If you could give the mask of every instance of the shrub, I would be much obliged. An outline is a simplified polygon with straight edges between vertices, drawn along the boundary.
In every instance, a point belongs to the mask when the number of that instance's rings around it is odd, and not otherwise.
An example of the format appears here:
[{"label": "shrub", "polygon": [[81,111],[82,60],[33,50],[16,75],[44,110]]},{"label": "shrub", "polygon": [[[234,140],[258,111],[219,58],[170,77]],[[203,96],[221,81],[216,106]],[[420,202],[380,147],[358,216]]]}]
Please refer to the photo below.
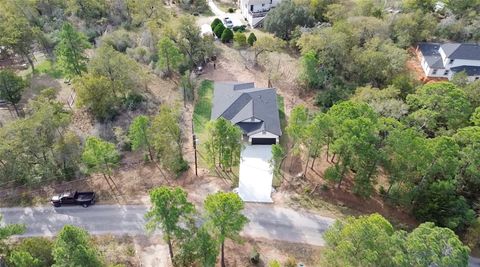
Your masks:
[{"label": "shrub", "polygon": [[267,266],[272,267],[281,267],[281,263],[280,265],[279,261],[275,260],[272,261],[268,263],[270,264]]},{"label": "shrub", "polygon": [[221,24],[223,25],[222,21],[218,18],[215,18],[211,24],[212,31],[214,31],[217,25]]},{"label": "shrub", "polygon": [[337,182],[340,181],[341,175],[339,168],[335,165],[327,168],[324,173],[324,178],[329,181],[333,182]]},{"label": "shrub", "polygon": [[222,22],[221,24],[219,24],[215,27],[214,31],[215,35],[219,38],[221,38],[221,36],[223,33],[225,29],[225,27]]},{"label": "shrub", "polygon": [[297,267],[297,262],[295,258],[294,257],[290,257],[285,261],[284,266],[287,267]]},{"label": "shrub", "polygon": [[125,52],[127,48],[131,48],[135,47],[135,41],[133,40],[128,32],[122,29],[120,29],[104,36],[101,38],[101,42],[103,42],[110,45],[116,50],[120,52]]},{"label": "shrub", "polygon": [[236,32],[235,34],[234,32],[234,42],[237,47],[242,47],[246,46],[247,42],[246,40],[246,36],[245,34],[240,32]]},{"label": "shrub", "polygon": [[230,7],[229,9],[228,7],[228,12],[230,13],[234,13],[235,11],[235,9],[234,9]]},{"label": "shrub", "polygon": [[246,25],[242,25],[240,26],[235,26],[231,29],[235,32],[245,32],[246,28]]},{"label": "shrub", "polygon": [[41,237],[36,237],[32,238],[27,238],[22,240],[18,245],[14,246],[13,250],[8,257],[8,261],[12,263],[16,262],[14,258],[15,254],[27,253],[37,262],[37,266],[51,266],[54,262],[53,263],[52,250],[53,242],[45,238]]},{"label": "shrub", "polygon": [[247,40],[247,41],[250,46],[253,46],[254,43],[257,39],[254,33],[253,32],[251,33],[250,34]]},{"label": "shrub", "polygon": [[137,93],[132,92],[130,93],[129,93],[125,99],[123,104],[125,108],[129,110],[133,110],[137,109],[144,100],[144,97],[141,95]]},{"label": "shrub", "polygon": [[221,36],[221,41],[224,43],[230,42],[233,38],[233,34],[232,30],[231,30],[227,28],[223,31],[223,32]]}]

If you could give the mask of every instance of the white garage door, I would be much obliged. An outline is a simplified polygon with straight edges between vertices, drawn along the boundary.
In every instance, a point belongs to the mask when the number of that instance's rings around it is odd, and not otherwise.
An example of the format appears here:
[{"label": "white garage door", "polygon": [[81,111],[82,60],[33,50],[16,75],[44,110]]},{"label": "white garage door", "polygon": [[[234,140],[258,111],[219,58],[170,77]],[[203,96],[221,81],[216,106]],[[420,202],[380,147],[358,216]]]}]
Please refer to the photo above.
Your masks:
[{"label": "white garage door", "polygon": [[271,145],[246,145],[241,154],[240,168],[239,173],[239,183],[238,194],[245,202],[258,202],[269,203],[273,202],[271,198],[273,173],[272,167],[270,163],[272,156]]}]

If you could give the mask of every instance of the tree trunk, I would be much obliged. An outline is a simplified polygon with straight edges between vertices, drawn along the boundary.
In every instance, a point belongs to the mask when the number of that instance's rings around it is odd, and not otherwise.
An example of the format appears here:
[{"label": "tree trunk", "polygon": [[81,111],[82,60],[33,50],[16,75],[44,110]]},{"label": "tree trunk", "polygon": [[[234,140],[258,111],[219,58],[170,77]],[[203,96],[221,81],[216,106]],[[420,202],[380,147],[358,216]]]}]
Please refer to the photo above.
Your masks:
[{"label": "tree trunk", "polygon": [[167,241],[169,250],[169,254],[171,259],[172,265],[175,266],[173,251],[173,248],[171,240],[169,235],[167,235]]},{"label": "tree trunk", "polygon": [[28,62],[32,69],[32,73],[36,72],[35,71],[34,62],[33,64],[33,60],[27,53],[25,56]]},{"label": "tree trunk", "polygon": [[225,267],[227,265],[225,265],[224,250],[224,240],[221,244],[221,267]]},{"label": "tree trunk", "polygon": [[306,177],[306,173],[308,168],[308,165],[310,158],[308,155],[307,158],[306,163],[303,175],[304,176]]},{"label": "tree trunk", "polygon": [[12,103],[13,106],[16,113],[17,117],[21,117],[20,116],[18,108],[16,104]]},{"label": "tree trunk", "polygon": [[315,161],[317,157],[314,157],[311,165],[311,170],[313,170],[313,168]]}]

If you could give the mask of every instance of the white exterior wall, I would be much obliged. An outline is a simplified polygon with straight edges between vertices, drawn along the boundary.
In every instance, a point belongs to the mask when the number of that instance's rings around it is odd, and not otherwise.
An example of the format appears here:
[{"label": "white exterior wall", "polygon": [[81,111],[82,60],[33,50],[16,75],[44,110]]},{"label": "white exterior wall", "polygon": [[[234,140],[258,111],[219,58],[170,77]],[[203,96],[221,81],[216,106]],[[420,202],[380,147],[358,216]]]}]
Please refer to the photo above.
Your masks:
[{"label": "white exterior wall", "polygon": [[279,136],[276,135],[269,132],[260,132],[249,136],[249,140],[250,144],[252,142],[252,138],[275,138],[277,143],[279,142]]},{"label": "white exterior wall", "polygon": [[472,81],[480,80],[480,75],[478,76],[470,76],[466,79],[470,82],[474,82]]},{"label": "white exterior wall", "polygon": [[480,61],[478,60],[471,60],[457,59],[451,64],[447,64],[449,63],[449,59],[447,62],[448,63],[444,65],[448,67],[449,68],[451,68],[461,66],[479,66],[480,68]]}]

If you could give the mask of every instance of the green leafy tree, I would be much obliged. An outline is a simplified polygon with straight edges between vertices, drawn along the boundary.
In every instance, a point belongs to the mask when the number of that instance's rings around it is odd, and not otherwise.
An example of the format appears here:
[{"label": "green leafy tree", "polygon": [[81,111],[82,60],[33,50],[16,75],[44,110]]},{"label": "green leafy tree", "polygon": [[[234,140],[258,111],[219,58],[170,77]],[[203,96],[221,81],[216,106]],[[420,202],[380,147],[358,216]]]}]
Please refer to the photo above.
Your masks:
[{"label": "green leafy tree", "polygon": [[282,40],[274,37],[268,36],[263,36],[256,40],[252,46],[252,48],[254,55],[254,64],[258,66],[258,59],[260,55],[269,52],[273,52],[281,50],[285,45],[285,42]]},{"label": "green leafy tree", "polygon": [[23,91],[26,85],[23,79],[15,74],[13,71],[8,70],[0,71],[0,99],[7,101],[14,107],[17,116],[19,116],[18,104],[21,99]]},{"label": "green leafy tree", "polygon": [[223,43],[227,43],[231,41],[233,39],[234,35],[232,31],[228,28],[226,28],[221,35],[221,40]]},{"label": "green leafy tree", "polygon": [[434,136],[440,134],[450,134],[459,128],[466,126],[472,111],[471,106],[464,92],[449,82],[440,82],[427,84],[419,88],[415,93],[407,96],[407,103],[411,108],[412,112],[409,116],[409,120],[414,125],[423,130],[430,136]]},{"label": "green leafy tree", "polygon": [[162,105],[158,114],[153,118],[150,130],[151,145],[155,150],[160,161],[163,167],[172,172],[178,175],[189,167],[187,163],[183,158],[182,151],[182,133],[180,125],[180,115],[176,109],[168,106],[169,105]]},{"label": "green leafy tree", "polygon": [[87,66],[86,66],[88,58],[85,55],[85,50],[91,46],[87,41],[86,37],[81,33],[76,31],[71,24],[67,22],[62,27],[62,29],[59,35],[59,42],[57,46],[56,51],[57,58],[59,65],[63,70],[66,75],[71,78],[75,76],[81,76],[83,72],[87,72]]},{"label": "green leafy tree", "polygon": [[245,47],[247,45],[247,41],[246,36],[243,32],[235,32],[233,37],[236,47],[241,48]]},{"label": "green leafy tree", "polygon": [[201,228],[191,227],[192,229],[181,238],[183,238],[180,243],[177,254],[175,256],[175,263],[180,266],[192,266],[196,264],[200,266],[212,267],[215,266],[218,253],[218,244],[208,232],[205,226],[199,227]]},{"label": "green leafy tree", "polygon": [[241,140],[243,132],[238,126],[234,125],[229,121],[222,117],[216,120],[210,121],[206,124],[207,137],[204,143],[206,150],[206,156],[209,163],[212,167],[219,166],[224,170],[227,170],[234,166],[238,165],[240,161],[240,153],[242,148],[242,144]]},{"label": "green leafy tree", "polygon": [[458,191],[470,201],[475,201],[477,193],[480,189],[480,171],[477,166],[480,166],[480,154],[477,152],[480,148],[480,126],[473,126],[460,129],[457,132],[453,137],[460,148],[459,155],[459,166],[456,178]]},{"label": "green leafy tree", "polygon": [[305,53],[301,57],[301,69],[300,78],[307,88],[312,89],[320,88],[323,84],[324,80],[323,74],[319,66],[317,56],[314,51],[310,51]]},{"label": "green leafy tree", "polygon": [[309,27],[313,25],[314,20],[311,14],[306,6],[301,6],[290,0],[286,0],[279,3],[268,15],[265,19],[264,24],[265,29],[270,32],[274,33],[278,37],[288,41],[291,37],[291,32],[298,26]]},{"label": "green leafy tree", "polygon": [[225,267],[224,244],[226,239],[239,240],[239,233],[248,222],[248,219],[241,213],[244,208],[244,203],[237,194],[229,192],[230,193],[219,192],[215,194],[208,195],[204,202],[204,206],[206,214],[206,224],[210,227],[221,246],[221,266]]},{"label": "green leafy tree", "polygon": [[74,82],[77,94],[77,101],[76,105],[87,108],[95,117],[101,120],[111,119],[116,113],[120,105],[119,99],[115,97],[115,93],[114,84],[107,77],[92,74],[88,74],[81,77]]},{"label": "green leafy tree", "polygon": [[[332,141],[334,136],[333,127],[330,116],[324,113],[317,113],[313,118],[308,125],[305,130],[305,137],[302,141],[306,147],[308,152],[308,157],[312,157],[313,159],[311,166],[312,170],[316,159],[316,158],[320,157],[323,147],[326,146],[326,150],[327,162],[329,159],[329,155],[330,145]],[[308,164],[308,159],[304,170],[306,171]]]},{"label": "green leafy tree", "polygon": [[454,230],[462,230],[472,223],[475,217],[475,213],[469,206],[463,196],[459,196],[456,192],[456,185],[454,181],[450,180],[438,181],[433,182],[426,188],[420,192],[418,198],[415,199],[413,213],[420,219],[424,221],[430,221],[435,223],[440,226],[447,227]]},{"label": "green leafy tree", "polygon": [[[5,242],[8,238],[14,235],[18,235],[24,233],[26,229],[25,225],[21,224],[1,224],[0,229],[0,261],[4,256],[8,248],[8,246]],[[1,214],[0,216],[0,223],[3,219]]]},{"label": "green leafy tree", "polygon": [[389,117],[399,119],[408,114],[408,105],[400,98],[401,91],[394,86],[390,86],[384,89],[372,88],[370,85],[365,87],[358,87],[355,92],[355,95],[350,99],[357,101],[361,101],[367,103],[371,107],[379,114],[384,117]]},{"label": "green leafy tree", "polygon": [[163,186],[153,189],[150,193],[150,199],[152,206],[145,216],[148,222],[146,227],[149,231],[153,231],[157,229],[161,229],[164,235],[164,238],[168,245],[170,257],[173,265],[175,265],[174,258],[173,244],[174,240],[180,236],[184,230],[181,226],[182,221],[184,223],[188,221],[190,216],[194,211],[194,206],[187,199],[187,194],[182,188],[172,188]]},{"label": "green leafy tree", "polygon": [[103,45],[98,49],[88,65],[89,71],[91,74],[105,77],[111,82],[111,88],[113,95],[111,97],[123,100],[127,98],[130,93],[140,91],[145,87],[146,75],[138,63],[123,53],[118,52],[109,45]]},{"label": "green leafy tree", "polygon": [[217,38],[221,38],[221,36],[226,28],[223,24],[223,23],[221,24],[217,24],[213,31],[214,31],[214,32],[217,37]]},{"label": "green leafy tree", "polygon": [[[425,13],[420,10],[415,11],[410,13],[404,13],[398,14],[395,18],[393,22],[392,29],[393,40],[402,47],[407,47],[417,42],[428,40],[432,35],[435,29],[436,25],[435,19],[431,13]],[[423,2],[422,0],[417,2]]]},{"label": "green leafy tree", "polygon": [[65,267],[76,266],[95,267],[104,266],[103,261],[96,247],[93,245],[87,232],[81,228],[70,225],[65,225],[60,232],[59,232],[54,244],[52,253],[55,263],[52,267]]},{"label": "green leafy tree", "polygon": [[157,64],[162,69],[166,69],[167,75],[170,75],[173,71],[178,69],[183,62],[183,56],[178,48],[175,44],[171,39],[167,37],[163,37],[158,44],[158,52],[159,58]]},{"label": "green leafy tree", "polygon": [[281,169],[282,163],[285,157],[285,152],[281,145],[279,144],[274,144],[276,145],[272,145],[272,155],[271,164],[273,167],[273,171],[275,175],[280,175],[281,173]]},{"label": "green leafy tree", "polygon": [[341,222],[337,221],[325,234],[326,248],[323,259],[325,265],[330,266],[467,266],[469,250],[459,239],[451,229],[437,227],[432,223],[423,223],[410,233],[401,230],[395,231],[390,223],[377,213],[372,215],[355,218],[350,217]]},{"label": "green leafy tree", "polygon": [[384,41],[379,38],[373,38],[366,43],[363,47],[355,47],[351,52],[353,60],[352,68],[355,70],[350,74],[355,75],[359,75],[354,79],[362,83],[366,83],[371,82],[374,86],[381,87],[390,83],[395,75],[404,72],[407,56],[406,51],[397,47],[392,43]]},{"label": "green leafy tree", "polygon": [[34,46],[39,29],[29,23],[28,19],[21,13],[25,11],[26,7],[19,8],[16,4],[9,1],[3,1],[5,2],[0,4],[0,10],[3,10],[0,14],[0,32],[2,33],[0,37],[0,43],[7,48],[26,59],[32,68],[32,72],[35,72],[34,63],[33,46]]},{"label": "green leafy tree", "polygon": [[105,0],[68,0],[66,2],[68,11],[83,19],[88,23],[92,23],[101,19],[107,16],[107,4]]},{"label": "green leafy tree", "polygon": [[468,266],[469,250],[459,239],[452,230],[446,228],[436,227],[432,222],[428,222],[422,224],[412,231],[406,238],[404,245],[405,254],[408,259],[407,266]]},{"label": "green leafy tree", "polygon": [[357,218],[350,217],[344,222],[337,221],[334,225],[325,232],[324,236],[327,248],[324,253],[325,264],[329,266],[392,266],[390,253],[391,243],[391,236],[394,232],[392,225],[379,214],[374,214],[367,216],[361,216]]},{"label": "green leafy tree", "polygon": [[118,152],[115,147],[113,143],[108,142],[96,137],[91,136],[86,139],[85,147],[82,156],[82,160],[90,172],[101,172],[106,180],[111,174],[112,170],[118,163],[120,158]]},{"label": "green leafy tree", "polygon": [[471,117],[470,120],[475,126],[480,126],[480,106],[476,108]]},{"label": "green leafy tree", "polygon": [[150,120],[147,116],[143,115],[139,115],[134,119],[130,125],[128,135],[132,145],[132,150],[144,149],[148,150],[150,160],[154,161],[154,157],[152,145],[150,143],[150,135],[149,131],[150,125]]},{"label": "green leafy tree", "polygon": [[53,246],[53,242],[46,238],[40,237],[34,237],[30,238],[26,238],[20,241],[20,243],[14,246],[11,253],[8,257],[8,262],[11,262],[14,266],[25,267],[51,267],[54,263],[52,253]]},{"label": "green leafy tree", "polygon": [[132,23],[135,25],[139,25],[143,24],[150,25],[151,22],[162,24],[166,22],[170,17],[168,12],[165,6],[165,2],[161,0],[147,0],[141,1],[131,0],[127,0],[126,3],[132,19]]},{"label": "green leafy tree", "polygon": [[253,45],[257,40],[257,38],[253,32],[251,32],[248,37],[247,39],[247,43],[251,46],[253,46]]},{"label": "green leafy tree", "polygon": [[[291,151],[293,155],[297,156],[300,154],[301,150],[302,139],[305,137],[305,132],[309,119],[308,109],[301,105],[300,105],[293,108],[291,112],[287,127],[285,129],[288,135],[292,141]],[[289,169],[291,169],[293,161],[292,159]]]},{"label": "green leafy tree", "polygon": [[429,164],[432,160],[433,155],[428,147],[426,138],[422,136],[419,132],[411,128],[396,128],[390,132],[385,142],[384,153],[386,156],[384,166],[388,173],[389,182],[389,186],[386,192],[394,202],[402,202],[406,204],[411,202],[413,189],[418,183],[428,172]]},{"label": "green leafy tree", "polygon": [[218,24],[223,24],[223,22],[218,18],[216,18],[212,21],[211,26],[212,31],[215,29]]},{"label": "green leafy tree", "polygon": [[200,33],[200,29],[197,25],[194,16],[183,16],[179,18],[179,22],[177,27],[175,30],[177,34],[174,39],[178,45],[183,54],[187,57],[189,66],[191,67],[195,66],[204,61],[207,57],[211,56],[213,49],[213,41],[208,38],[202,38]]}]

